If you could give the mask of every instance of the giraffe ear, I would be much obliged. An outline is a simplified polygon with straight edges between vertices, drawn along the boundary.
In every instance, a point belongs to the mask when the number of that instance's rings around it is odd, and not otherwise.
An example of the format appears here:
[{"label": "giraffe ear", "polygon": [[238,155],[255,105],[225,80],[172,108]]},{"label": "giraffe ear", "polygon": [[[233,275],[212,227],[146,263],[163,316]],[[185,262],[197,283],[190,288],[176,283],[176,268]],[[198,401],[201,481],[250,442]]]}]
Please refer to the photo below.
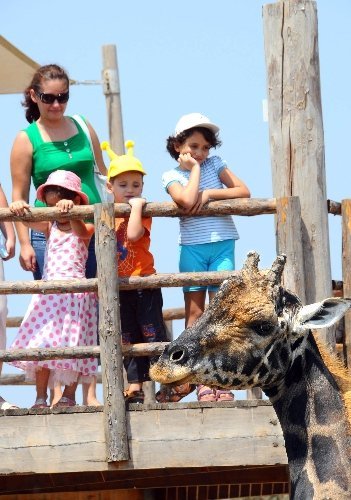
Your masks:
[{"label": "giraffe ear", "polygon": [[297,315],[296,322],[298,327],[305,329],[314,329],[330,327],[344,316],[347,311],[351,306],[351,299],[333,298],[329,298],[319,302],[305,306],[300,309]]}]

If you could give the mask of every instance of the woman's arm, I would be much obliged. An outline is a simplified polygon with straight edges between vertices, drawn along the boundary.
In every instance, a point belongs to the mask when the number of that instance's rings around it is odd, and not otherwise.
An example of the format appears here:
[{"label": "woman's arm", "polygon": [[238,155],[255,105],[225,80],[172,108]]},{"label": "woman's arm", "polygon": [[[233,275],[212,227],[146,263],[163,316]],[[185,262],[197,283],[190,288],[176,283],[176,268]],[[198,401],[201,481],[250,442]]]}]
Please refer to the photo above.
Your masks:
[{"label": "woman's arm", "polygon": [[[3,260],[8,260],[15,256],[15,246],[16,240],[14,226],[12,222],[8,221],[2,221],[0,224],[0,228],[6,240],[6,249],[9,257],[3,258]],[[0,184],[0,208],[8,208],[8,204],[6,196]]]},{"label": "woman's arm", "polygon": [[[32,157],[33,151],[32,146],[26,133],[22,131],[16,136],[12,149],[10,159],[12,182],[12,197],[13,201],[24,201],[28,204],[31,179],[32,165]],[[34,271],[36,267],[36,259],[34,250],[30,243],[28,228],[24,226],[20,221],[15,223],[18,238],[21,247],[19,260],[22,268],[29,271]],[[26,212],[24,210],[16,215],[22,215]]]},{"label": "woman's arm", "polygon": [[107,170],[105,165],[104,162],[102,153],[99,140],[97,135],[95,131],[91,125],[87,120],[86,123],[89,130],[93,146],[96,162],[100,171],[103,175],[107,175]]}]

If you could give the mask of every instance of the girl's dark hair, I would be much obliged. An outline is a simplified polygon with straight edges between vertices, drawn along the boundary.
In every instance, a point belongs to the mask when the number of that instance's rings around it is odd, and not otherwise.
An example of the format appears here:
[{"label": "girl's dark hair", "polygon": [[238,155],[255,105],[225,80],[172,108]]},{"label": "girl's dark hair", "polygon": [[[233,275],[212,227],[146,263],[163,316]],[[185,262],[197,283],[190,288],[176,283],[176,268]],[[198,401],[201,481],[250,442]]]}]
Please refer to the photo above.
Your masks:
[{"label": "girl's dark hair", "polygon": [[182,132],[176,136],[169,136],[166,141],[166,147],[171,157],[177,160],[179,156],[179,152],[175,151],[175,145],[179,146],[183,144],[186,140],[189,137],[195,132],[200,132],[208,143],[210,144],[211,148],[215,148],[221,145],[221,142],[216,134],[211,130],[207,128],[203,127],[193,127]]},{"label": "girl's dark hair", "polygon": [[32,78],[31,82],[28,87],[24,91],[24,101],[21,103],[26,110],[25,115],[28,122],[31,123],[37,120],[40,116],[39,108],[36,103],[32,101],[30,94],[30,90],[32,89],[36,92],[41,92],[41,85],[43,80],[64,80],[69,88],[69,78],[67,73],[64,69],[59,66],[55,64],[50,64],[41,67],[36,71]]},{"label": "girl's dark hair", "polygon": [[52,193],[56,194],[62,199],[68,199],[73,201],[79,194],[66,188],[60,186],[54,185],[49,185],[43,188],[43,199],[45,200],[48,193]]}]

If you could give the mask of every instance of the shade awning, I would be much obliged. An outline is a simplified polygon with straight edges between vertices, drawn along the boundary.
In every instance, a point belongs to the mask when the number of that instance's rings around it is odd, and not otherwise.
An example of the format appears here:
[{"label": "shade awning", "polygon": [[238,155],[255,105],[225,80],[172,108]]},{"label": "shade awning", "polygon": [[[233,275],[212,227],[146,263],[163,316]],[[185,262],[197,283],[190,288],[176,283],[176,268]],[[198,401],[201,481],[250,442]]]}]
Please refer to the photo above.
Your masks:
[{"label": "shade awning", "polygon": [[41,66],[22,52],[0,35],[0,94],[9,94],[22,93],[31,80],[34,72]]}]

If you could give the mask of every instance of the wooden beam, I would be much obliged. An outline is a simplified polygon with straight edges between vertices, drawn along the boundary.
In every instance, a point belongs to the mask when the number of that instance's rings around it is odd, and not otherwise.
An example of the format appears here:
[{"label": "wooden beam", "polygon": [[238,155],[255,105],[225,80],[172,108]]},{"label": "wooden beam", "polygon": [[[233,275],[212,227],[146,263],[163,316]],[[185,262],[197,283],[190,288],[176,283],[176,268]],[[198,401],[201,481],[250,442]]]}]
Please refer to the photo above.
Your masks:
[{"label": "wooden beam", "polygon": [[55,410],[7,410],[0,418],[0,474],[48,474],[84,471],[108,471],[179,467],[185,469],[189,467],[235,466],[287,464],[287,460],[282,432],[274,411],[270,403],[266,401],[239,401],[224,403],[182,403],[143,405],[131,405],[127,415],[127,433],[130,452],[130,460],[110,464],[106,459],[104,421],[103,411],[82,412],[80,407]]},{"label": "wooden beam", "polygon": [[[351,228],[351,199],[342,200],[342,263],[343,285],[343,296],[346,297],[351,298]],[[344,318],[344,337],[345,355],[347,366],[351,368],[351,311],[348,311]]]},{"label": "wooden beam", "polygon": [[99,330],[103,393],[104,401],[104,425],[106,445],[106,454],[108,462],[120,461],[129,459],[126,416],[123,390],[124,390],[122,353],[119,308],[119,292],[117,284],[117,269],[116,246],[115,221],[113,204],[96,204],[94,220],[96,231],[95,249],[97,261],[99,308]]},{"label": "wooden beam", "polygon": [[[331,296],[331,274],[325,170],[324,142],[320,84],[316,1],[307,0],[281,0],[273,4],[264,5],[263,10],[269,125],[273,186],[273,192],[275,197],[299,196],[301,205],[303,254],[306,297],[306,303],[310,304]],[[335,342],[333,329],[319,333],[330,345]]]}]

